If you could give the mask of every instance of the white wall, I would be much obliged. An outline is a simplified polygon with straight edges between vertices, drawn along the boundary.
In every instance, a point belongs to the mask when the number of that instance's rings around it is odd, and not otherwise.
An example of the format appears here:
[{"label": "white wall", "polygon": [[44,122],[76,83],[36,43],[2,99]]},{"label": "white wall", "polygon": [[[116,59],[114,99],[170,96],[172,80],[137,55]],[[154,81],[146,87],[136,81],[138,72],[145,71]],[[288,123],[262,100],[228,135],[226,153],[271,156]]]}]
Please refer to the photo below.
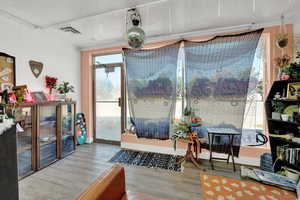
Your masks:
[{"label": "white wall", "polygon": [[[57,77],[59,81],[69,81],[75,88],[75,92],[69,96],[78,102],[77,108],[80,108],[80,52],[76,47],[51,34],[49,31],[37,29],[12,21],[12,20],[0,17],[0,51],[16,57],[16,84],[21,85],[26,84],[30,91],[42,91],[49,92],[45,87],[45,76],[47,75]],[[29,60],[33,60],[41,62],[45,65],[41,74],[38,78],[35,78],[31,71],[29,64]]]}]

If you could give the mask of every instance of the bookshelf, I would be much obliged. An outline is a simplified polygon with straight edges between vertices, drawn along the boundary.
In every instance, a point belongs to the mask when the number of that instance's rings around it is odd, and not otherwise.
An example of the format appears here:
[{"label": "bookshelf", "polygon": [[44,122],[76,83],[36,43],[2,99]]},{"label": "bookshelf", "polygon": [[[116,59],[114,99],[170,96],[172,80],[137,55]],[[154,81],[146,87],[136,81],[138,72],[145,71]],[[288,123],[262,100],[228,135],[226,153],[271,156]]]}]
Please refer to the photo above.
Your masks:
[{"label": "bookshelf", "polygon": [[[282,166],[286,166],[293,169],[300,171],[300,143],[288,139],[277,137],[279,136],[283,136],[291,133],[295,137],[300,138],[300,121],[295,119],[294,113],[299,113],[300,103],[300,99],[287,99],[288,88],[288,84],[293,83],[300,83],[300,80],[296,81],[288,81],[275,81],[272,86],[265,102],[265,108],[266,114],[269,133],[277,136],[275,137],[270,135],[270,144],[273,162],[273,164],[276,160],[274,167],[275,172],[280,170]],[[283,120],[282,114],[288,115],[288,119]],[[279,118],[278,117],[278,113],[276,119],[273,112],[280,113]],[[280,109],[275,108],[278,102],[280,103]],[[280,94],[280,99],[274,97],[276,94]],[[281,160],[277,158],[280,156]],[[280,112],[275,112],[280,110]]]}]

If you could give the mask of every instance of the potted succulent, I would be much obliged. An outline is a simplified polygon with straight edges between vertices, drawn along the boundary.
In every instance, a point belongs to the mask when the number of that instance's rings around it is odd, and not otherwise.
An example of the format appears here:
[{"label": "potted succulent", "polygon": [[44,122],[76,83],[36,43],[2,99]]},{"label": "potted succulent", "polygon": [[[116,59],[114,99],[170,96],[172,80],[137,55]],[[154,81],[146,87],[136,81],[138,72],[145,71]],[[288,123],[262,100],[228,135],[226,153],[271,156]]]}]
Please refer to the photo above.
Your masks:
[{"label": "potted succulent", "polygon": [[68,93],[73,92],[74,92],[74,86],[70,85],[70,83],[68,82],[63,82],[58,86],[57,90],[60,94],[64,95],[65,102],[66,101],[70,101],[73,99],[69,98],[66,97]]},{"label": "potted succulent", "polygon": [[282,33],[278,35],[277,35],[276,39],[276,43],[279,48],[283,48],[287,46],[288,42],[288,34],[286,33]]}]

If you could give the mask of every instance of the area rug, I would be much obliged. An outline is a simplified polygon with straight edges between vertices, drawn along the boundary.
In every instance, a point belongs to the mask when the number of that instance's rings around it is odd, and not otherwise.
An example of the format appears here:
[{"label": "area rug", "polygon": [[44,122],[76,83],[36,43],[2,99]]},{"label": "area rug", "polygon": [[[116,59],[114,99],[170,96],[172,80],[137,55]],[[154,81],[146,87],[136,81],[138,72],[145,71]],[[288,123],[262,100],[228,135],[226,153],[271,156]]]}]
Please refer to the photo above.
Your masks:
[{"label": "area rug", "polygon": [[157,153],[146,152],[142,152],[130,150],[121,150],[115,154],[110,160],[109,162],[118,163],[122,164],[140,166],[150,168],[157,168],[175,171],[179,172],[180,170],[181,172],[181,165],[177,165],[176,163],[179,159],[179,156],[170,155]]},{"label": "area rug", "polygon": [[253,182],[228,178],[220,176],[216,176],[205,174],[201,174],[200,177],[202,194],[203,199],[208,200],[251,200],[297,200],[296,193],[288,191],[283,190],[279,188]]}]

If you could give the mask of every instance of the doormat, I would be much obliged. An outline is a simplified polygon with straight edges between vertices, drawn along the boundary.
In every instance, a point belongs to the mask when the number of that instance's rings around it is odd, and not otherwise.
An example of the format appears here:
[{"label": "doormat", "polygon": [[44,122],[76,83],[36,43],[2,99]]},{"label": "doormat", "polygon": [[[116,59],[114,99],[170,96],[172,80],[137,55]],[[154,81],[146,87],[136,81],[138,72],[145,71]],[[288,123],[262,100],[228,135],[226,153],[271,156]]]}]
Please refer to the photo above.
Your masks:
[{"label": "doormat", "polygon": [[118,152],[111,158],[109,162],[122,164],[129,165],[140,166],[150,168],[157,168],[181,172],[181,165],[176,165],[177,162],[180,158],[180,156],[169,155],[165,154],[146,152],[142,152],[130,150],[125,150],[125,149]]}]

